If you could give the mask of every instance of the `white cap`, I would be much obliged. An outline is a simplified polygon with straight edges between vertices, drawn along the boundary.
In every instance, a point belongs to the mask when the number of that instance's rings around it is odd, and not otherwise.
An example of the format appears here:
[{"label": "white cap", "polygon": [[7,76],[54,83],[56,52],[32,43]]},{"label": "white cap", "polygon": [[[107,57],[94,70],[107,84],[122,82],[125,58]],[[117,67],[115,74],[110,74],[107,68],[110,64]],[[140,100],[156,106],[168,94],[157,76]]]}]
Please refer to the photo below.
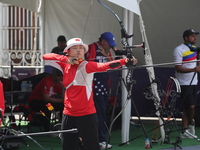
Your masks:
[{"label": "white cap", "polygon": [[78,38],[73,38],[69,40],[68,39],[67,46],[64,50],[64,52],[68,52],[69,48],[76,45],[80,45],[84,46],[85,50],[85,54],[88,50],[88,45],[84,43],[83,43],[82,39]]}]

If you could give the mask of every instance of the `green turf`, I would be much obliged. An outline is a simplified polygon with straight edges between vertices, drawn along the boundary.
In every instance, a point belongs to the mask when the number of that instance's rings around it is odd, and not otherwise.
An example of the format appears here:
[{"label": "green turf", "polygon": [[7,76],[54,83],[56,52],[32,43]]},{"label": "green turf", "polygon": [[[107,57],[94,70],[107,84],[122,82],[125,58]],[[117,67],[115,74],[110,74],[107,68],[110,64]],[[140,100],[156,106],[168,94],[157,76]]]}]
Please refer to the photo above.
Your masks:
[{"label": "green turf", "polygon": [[[130,141],[122,146],[118,145],[121,144],[121,130],[119,129],[112,131],[111,134],[110,142],[113,146],[113,148],[111,149],[118,150],[144,150],[146,136],[141,136],[142,134],[147,133],[147,136],[151,139],[154,134],[153,135],[154,131],[148,132],[151,130],[155,127],[154,123],[143,123],[145,128],[145,133],[143,130],[141,126],[139,126],[131,125],[130,130]],[[40,144],[43,148],[39,146],[32,140],[25,136],[23,138],[25,142],[22,145],[21,150],[39,150],[45,148],[43,149],[50,150],[61,150],[61,142],[59,137],[51,137],[48,135],[35,135],[33,136],[29,136],[32,138]],[[156,143],[158,144],[153,143],[151,149],[154,150],[160,150],[166,148],[174,147],[174,145],[172,144],[165,144],[161,142]],[[182,143],[178,143],[181,147],[195,145],[199,145],[198,141],[194,139],[182,139]],[[170,143],[174,143],[176,139],[176,138],[179,134],[179,132],[174,132],[170,134]],[[31,128],[33,133],[34,132],[40,132],[40,130],[38,126],[34,126]],[[27,130],[27,126],[26,124],[21,126],[21,131],[26,132]],[[200,127],[196,127],[196,135],[200,135]]]}]

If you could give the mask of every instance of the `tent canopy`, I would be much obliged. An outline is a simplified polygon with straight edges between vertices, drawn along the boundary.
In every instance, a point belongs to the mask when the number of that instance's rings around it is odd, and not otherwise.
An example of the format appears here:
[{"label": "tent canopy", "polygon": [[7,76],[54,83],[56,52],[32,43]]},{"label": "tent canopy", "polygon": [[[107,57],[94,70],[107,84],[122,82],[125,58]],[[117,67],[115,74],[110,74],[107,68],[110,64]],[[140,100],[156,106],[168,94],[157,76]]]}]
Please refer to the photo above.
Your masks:
[{"label": "tent canopy", "polygon": [[[112,32],[115,36],[119,48],[122,48],[120,30],[120,26],[116,18],[107,9],[102,6],[95,0],[94,0],[91,6],[91,0],[53,0],[42,0],[42,5],[40,15],[42,16],[43,36],[43,53],[50,52],[53,47],[56,46],[56,40],[58,35],[65,35],[67,39],[75,37],[79,37],[89,44],[95,41],[97,41],[101,33],[108,31]],[[200,20],[199,22],[200,6],[198,0],[178,0],[174,1],[170,0],[144,0],[140,2],[141,15],[144,21],[145,28],[151,51],[153,60],[154,63],[171,62],[173,61],[172,51],[175,47],[183,42],[182,35],[184,30],[192,28],[197,31],[200,31]],[[0,0],[0,2],[7,3],[29,9],[33,11],[37,11],[38,0]],[[134,31],[133,44],[137,45],[142,43],[138,15],[135,15],[134,20]],[[107,1],[101,1],[110,7],[121,19],[123,15],[123,8]],[[135,55],[138,59],[140,64],[144,64],[143,50],[141,48],[133,49]],[[200,45],[198,37],[196,46]]]}]

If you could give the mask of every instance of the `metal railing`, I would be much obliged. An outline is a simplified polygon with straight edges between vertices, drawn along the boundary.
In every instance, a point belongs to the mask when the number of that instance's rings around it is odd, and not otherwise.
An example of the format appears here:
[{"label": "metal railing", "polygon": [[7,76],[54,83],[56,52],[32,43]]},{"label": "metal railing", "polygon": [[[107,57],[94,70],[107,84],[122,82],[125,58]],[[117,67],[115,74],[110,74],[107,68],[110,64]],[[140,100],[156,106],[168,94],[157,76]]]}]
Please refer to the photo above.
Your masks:
[{"label": "metal railing", "polygon": [[39,40],[40,42],[41,32],[41,26],[40,19],[35,12],[30,11],[26,9],[18,7],[0,3],[0,37],[1,35],[0,42],[0,77],[10,77],[10,69],[11,63],[16,69],[17,67],[22,68],[35,68],[36,70],[36,74],[40,73],[43,69],[43,65],[41,59],[41,46]]}]

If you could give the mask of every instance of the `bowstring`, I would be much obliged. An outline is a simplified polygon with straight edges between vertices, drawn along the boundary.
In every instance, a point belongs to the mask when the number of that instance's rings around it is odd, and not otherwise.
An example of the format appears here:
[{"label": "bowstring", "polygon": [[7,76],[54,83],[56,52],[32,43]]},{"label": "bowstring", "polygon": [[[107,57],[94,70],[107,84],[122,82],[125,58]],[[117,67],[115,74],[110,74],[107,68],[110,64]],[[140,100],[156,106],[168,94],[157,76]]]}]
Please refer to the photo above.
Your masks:
[{"label": "bowstring", "polygon": [[[107,9],[115,16],[119,23],[121,28],[122,39],[122,43],[126,48],[127,53],[126,57],[127,57],[129,61],[132,58],[133,54],[131,50],[128,46],[129,46],[127,39],[131,37],[132,37],[132,35],[128,35],[122,21],[121,20],[118,16],[114,11],[104,4],[99,0],[97,0],[101,5]],[[128,93],[129,93],[129,89],[130,91],[132,87],[131,84],[131,78],[133,70],[133,68],[126,67],[128,68],[128,72],[126,78],[126,86],[125,84]],[[126,100],[125,99],[124,105],[123,105],[121,110],[113,119],[110,124],[110,128],[109,128],[110,130],[108,132],[111,132],[112,126],[114,122],[122,113],[124,111],[127,104],[129,100],[128,96]],[[110,138],[109,136],[107,143],[110,139]],[[108,134],[111,135],[110,133]]]},{"label": "bowstring", "polygon": [[[100,2],[102,1],[98,0],[99,3],[113,13],[119,22],[121,27],[124,32],[125,30],[125,29],[122,23],[122,22],[116,13],[111,9],[102,3]],[[93,2],[93,0],[91,0],[90,6],[87,17],[86,22],[83,33],[82,38],[83,39],[86,29],[87,24],[89,19],[89,14],[90,16],[91,9]],[[118,114],[112,121],[113,124],[114,122],[119,116],[123,111],[125,108],[129,99],[127,97],[127,99],[124,104],[122,108],[122,109]],[[132,74],[133,70],[133,68],[130,68],[128,69],[129,71],[128,75],[129,74],[126,78],[126,80],[130,81],[128,80],[130,80],[129,76],[130,78],[130,74]],[[85,77],[82,72],[83,71],[80,71],[84,79],[85,81]],[[86,86],[90,87],[90,84],[89,86],[87,82],[86,81]],[[89,91],[92,92],[93,92],[93,90]],[[118,56],[115,56],[112,58],[116,57]],[[106,72],[109,71],[108,69]],[[88,88],[89,90],[91,89],[89,88]]]},{"label": "bowstring", "polygon": [[82,39],[83,39],[86,29],[89,18],[89,17],[93,3],[93,0],[91,0],[90,6],[89,9],[87,16],[86,21],[83,32],[81,40]]}]

